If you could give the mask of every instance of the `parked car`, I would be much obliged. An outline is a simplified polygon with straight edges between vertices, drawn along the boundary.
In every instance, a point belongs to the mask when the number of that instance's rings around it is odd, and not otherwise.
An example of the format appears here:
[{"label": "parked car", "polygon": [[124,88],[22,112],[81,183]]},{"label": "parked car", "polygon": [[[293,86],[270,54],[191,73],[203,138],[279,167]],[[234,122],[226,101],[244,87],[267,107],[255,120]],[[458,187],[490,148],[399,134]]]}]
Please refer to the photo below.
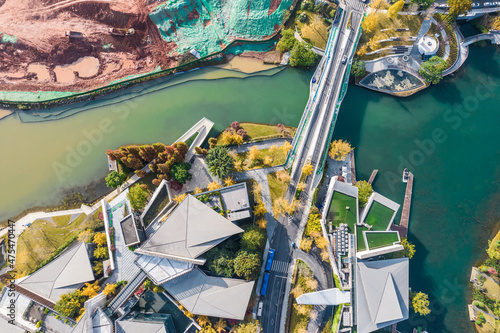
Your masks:
[{"label": "parked car", "polygon": [[480,3],[474,3],[473,2],[472,7],[480,7]]},{"label": "parked car", "polygon": [[493,4],[489,2],[485,2],[484,5],[484,6],[488,6],[486,7],[491,6],[493,5]]}]

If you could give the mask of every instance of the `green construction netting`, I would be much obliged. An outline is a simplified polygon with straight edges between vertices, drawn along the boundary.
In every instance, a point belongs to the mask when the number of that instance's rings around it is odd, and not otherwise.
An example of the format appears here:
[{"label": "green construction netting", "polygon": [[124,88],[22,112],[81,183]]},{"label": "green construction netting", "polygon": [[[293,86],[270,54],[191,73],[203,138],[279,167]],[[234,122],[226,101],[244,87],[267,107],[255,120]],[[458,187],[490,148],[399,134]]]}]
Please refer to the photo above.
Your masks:
[{"label": "green construction netting", "polygon": [[1,41],[3,43],[13,43],[13,44],[17,43],[17,38],[16,36],[12,36],[5,34],[3,34]]},{"label": "green construction netting", "polygon": [[156,24],[163,39],[168,42],[175,42],[178,46],[176,52],[183,53],[195,48],[203,57],[220,51],[235,39],[247,39],[257,41],[271,35],[278,30],[287,12],[293,4],[293,0],[282,0],[276,10],[269,14],[270,10],[271,0],[230,0],[226,1],[216,0],[171,0],[153,9],[150,18]]},{"label": "green construction netting", "polygon": [[225,51],[227,53],[238,55],[242,53],[249,52],[263,52],[271,50],[274,46],[276,42],[276,41],[272,40],[271,41],[255,44],[244,44],[236,45],[232,46]]},{"label": "green construction netting", "polygon": [[66,92],[48,91],[30,92],[8,91],[0,91],[0,100],[10,101],[29,102],[38,102],[50,100],[58,98],[65,97],[77,94],[77,92]]}]

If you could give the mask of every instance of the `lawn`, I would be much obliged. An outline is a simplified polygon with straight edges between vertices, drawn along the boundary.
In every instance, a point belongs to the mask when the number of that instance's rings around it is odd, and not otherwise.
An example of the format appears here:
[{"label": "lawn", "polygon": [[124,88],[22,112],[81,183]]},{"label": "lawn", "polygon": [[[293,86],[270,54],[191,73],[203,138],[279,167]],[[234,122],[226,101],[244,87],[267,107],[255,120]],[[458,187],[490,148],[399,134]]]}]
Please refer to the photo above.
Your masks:
[{"label": "lawn", "polygon": [[367,231],[368,230],[366,227],[362,226],[357,226],[356,229],[357,247],[357,251],[361,251],[366,250],[366,247],[363,236],[363,231]]},{"label": "lawn", "polygon": [[366,236],[368,242],[368,246],[370,250],[391,245],[395,242],[399,242],[398,233],[396,232],[368,232],[367,231]]},{"label": "lawn", "polygon": [[364,222],[373,227],[369,230],[376,231],[386,231],[393,216],[395,212],[391,209],[383,205],[374,200],[371,206]]},{"label": "lawn", "polygon": [[[357,219],[356,217],[357,213],[356,206],[356,198],[344,194],[339,192],[335,191],[333,195],[327,217],[327,221],[333,221],[334,226],[339,226],[340,223],[347,223],[349,227],[349,232],[354,232],[354,228],[357,223]],[[350,209],[348,212],[345,207],[349,207]]]},{"label": "lawn", "polygon": [[[264,140],[262,139],[281,137],[283,136],[281,132],[276,125],[261,124],[255,123],[248,123],[244,122],[240,124],[240,128],[244,129],[248,133],[244,141],[247,141]],[[284,126],[290,133],[290,135],[292,138],[295,134],[296,128],[288,126]],[[220,135],[216,138],[219,140],[221,136]]]},{"label": "lawn", "polygon": [[336,331],[338,327],[342,311],[342,305],[339,305],[335,307],[333,319],[332,324],[332,332],[336,332]]},{"label": "lawn", "polygon": [[[279,149],[275,149],[275,152],[271,153],[269,149],[263,149],[259,151],[263,153],[261,159],[257,160],[252,163],[247,164],[247,160],[248,152],[245,152],[236,154],[236,159],[242,161],[242,171],[244,171],[266,167],[273,166],[282,165],[286,162],[286,158],[288,153],[282,149],[277,148]],[[272,162],[268,164],[264,164],[264,159],[269,156],[272,160]]]},{"label": "lawn", "polygon": [[278,179],[275,172],[274,173],[270,173],[267,175],[269,187],[271,195],[271,201],[273,202],[277,199],[284,196],[287,190],[289,183],[287,182],[283,182]]},{"label": "lawn", "polygon": [[37,220],[32,223],[20,236],[18,242],[16,264],[16,270],[20,273],[19,277],[24,276],[29,272],[36,268],[42,262],[47,259],[62,245],[83,230],[94,226],[99,210],[93,217],[87,218],[85,214],[74,216],[69,215]]},{"label": "lawn", "polygon": [[297,21],[296,25],[301,36],[303,38],[307,41],[308,39],[315,46],[325,50],[329,35],[329,30],[330,25],[318,14],[312,12],[306,11],[302,11],[307,14],[308,20],[304,23]]},{"label": "lawn", "polygon": [[483,284],[483,286],[485,289],[486,294],[488,294],[491,298],[496,299],[500,299],[500,286],[495,282],[487,278]]}]

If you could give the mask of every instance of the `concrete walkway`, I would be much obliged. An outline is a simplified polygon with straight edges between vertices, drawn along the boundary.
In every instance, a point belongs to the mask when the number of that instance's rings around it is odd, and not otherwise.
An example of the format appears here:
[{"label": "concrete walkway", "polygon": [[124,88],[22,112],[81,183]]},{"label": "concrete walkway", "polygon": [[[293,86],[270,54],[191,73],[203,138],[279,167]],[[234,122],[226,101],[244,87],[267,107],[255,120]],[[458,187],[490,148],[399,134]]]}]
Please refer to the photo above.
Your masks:
[{"label": "concrete walkway", "polygon": [[274,145],[279,146],[277,147],[281,146],[286,142],[292,143],[292,138],[276,138],[258,142],[253,142],[245,144],[239,146],[229,147],[227,148],[231,151],[235,151],[237,153],[241,153],[249,151],[252,147],[256,146],[259,150],[268,149]]},{"label": "concrete walkway", "polygon": [[468,56],[469,50],[468,46],[464,46],[463,43],[463,39],[464,39],[459,29],[455,24],[453,27],[457,42],[457,44],[459,47],[457,59],[453,66],[447,70],[443,71],[443,76],[445,76],[451,74],[460,68],[467,58]]}]

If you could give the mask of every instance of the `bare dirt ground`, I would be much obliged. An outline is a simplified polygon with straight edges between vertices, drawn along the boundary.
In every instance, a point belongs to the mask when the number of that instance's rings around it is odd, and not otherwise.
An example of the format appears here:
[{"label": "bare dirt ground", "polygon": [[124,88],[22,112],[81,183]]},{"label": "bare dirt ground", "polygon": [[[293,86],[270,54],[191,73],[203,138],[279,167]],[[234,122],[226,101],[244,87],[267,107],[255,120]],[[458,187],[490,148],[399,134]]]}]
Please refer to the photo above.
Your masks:
[{"label": "bare dirt ground", "polygon": [[[175,43],[167,43],[162,40],[156,27],[148,17],[149,11],[160,3],[154,0],[0,0],[0,41],[4,35],[17,37],[17,43],[0,42],[0,91],[38,91],[43,90],[80,91],[104,85],[114,80],[134,74],[150,72],[158,66],[171,67],[177,64],[176,55],[170,55],[176,47]],[[118,28],[135,29],[134,36],[122,37],[111,36],[108,31],[111,27]],[[64,35],[66,31],[74,31],[83,33],[85,37],[81,39],[70,39]],[[92,64],[92,68],[82,68],[85,63]]]}]

